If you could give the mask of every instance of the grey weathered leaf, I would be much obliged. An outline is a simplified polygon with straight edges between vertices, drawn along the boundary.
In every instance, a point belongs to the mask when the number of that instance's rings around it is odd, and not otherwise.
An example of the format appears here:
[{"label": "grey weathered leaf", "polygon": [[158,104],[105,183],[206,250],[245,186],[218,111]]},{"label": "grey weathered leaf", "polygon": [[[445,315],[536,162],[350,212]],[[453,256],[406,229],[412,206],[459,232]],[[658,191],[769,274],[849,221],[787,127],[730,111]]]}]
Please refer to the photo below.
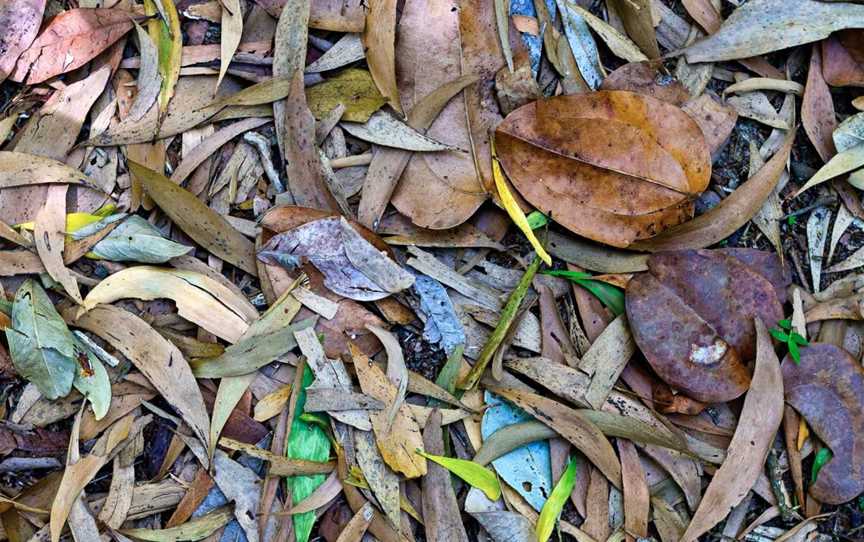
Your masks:
[{"label": "grey weathered leaf", "polygon": [[66,396],[71,389],[75,373],[76,363],[74,359],[74,338],[43,289],[33,279],[28,279],[18,289],[12,306],[11,317],[12,325],[5,330],[13,363],[18,373],[36,385],[42,395],[49,399],[55,399]]},{"label": "grey weathered leaf", "polygon": [[734,11],[717,32],[687,48],[684,52],[689,63],[708,62],[747,58],[823,39],[833,32],[846,28],[864,28],[864,6],[847,3],[828,3],[815,0],[797,0],[791,4],[786,0],[752,0]]},{"label": "grey weathered leaf", "polygon": [[591,89],[597,89],[603,81],[605,74],[601,64],[596,43],[584,18],[570,7],[569,3],[563,0],[558,0],[557,4],[561,14],[565,33],[576,63],[582,76]]},{"label": "grey weathered leaf", "polygon": [[342,127],[350,134],[362,140],[384,146],[419,152],[454,150],[452,146],[441,143],[421,133],[387,112],[380,110],[372,114],[365,123],[349,122],[343,122]]},{"label": "grey weathered leaf", "polygon": [[314,62],[305,68],[305,73],[317,73],[332,70],[349,64],[365,58],[365,54],[362,42],[359,34],[355,33],[347,33],[320,57]]},{"label": "grey weathered leaf", "polygon": [[100,258],[112,261],[129,261],[145,263],[163,263],[175,257],[187,254],[193,247],[185,246],[163,237],[161,232],[140,216],[132,215],[110,232],[107,236],[94,246],[91,252]]},{"label": "grey weathered leaf", "polygon": [[138,24],[134,22],[137,35],[139,50],[141,58],[137,82],[137,93],[126,117],[129,121],[139,121],[155,102],[161,89],[162,79],[159,69],[158,49],[146,31]]}]

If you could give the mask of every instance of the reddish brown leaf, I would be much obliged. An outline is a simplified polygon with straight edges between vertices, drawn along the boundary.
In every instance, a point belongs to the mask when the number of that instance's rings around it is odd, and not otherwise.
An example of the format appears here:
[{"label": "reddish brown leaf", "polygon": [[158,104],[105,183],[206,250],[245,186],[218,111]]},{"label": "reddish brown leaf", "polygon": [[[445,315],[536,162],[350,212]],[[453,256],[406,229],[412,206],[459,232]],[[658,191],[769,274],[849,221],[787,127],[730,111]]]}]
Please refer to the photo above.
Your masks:
[{"label": "reddish brown leaf", "polygon": [[719,402],[734,399],[747,390],[750,379],[744,364],[755,356],[756,336],[752,318],[758,316],[771,327],[784,315],[774,287],[767,278],[735,258],[716,251],[699,250],[658,253],[648,259],[649,272],[637,275],[630,281],[626,293],[627,314],[637,344],[660,377],[674,387],[703,402]]},{"label": "reddish brown leaf", "polygon": [[495,138],[501,162],[514,185],[530,203],[575,233],[616,246],[626,246],[638,239],[645,239],[692,217],[692,198],[704,190],[710,177],[710,157],[699,127],[687,114],[675,106],[650,97],[624,91],[600,91],[592,93],[557,97],[528,104],[510,114],[497,129]]},{"label": "reddish brown leaf", "polygon": [[0,4],[0,28],[4,29],[0,37],[0,82],[4,81],[10,73],[14,70],[16,62],[21,54],[30,46],[36,36],[42,20],[46,2],[45,0],[9,0]]},{"label": "reddish brown leaf", "polygon": [[822,42],[822,74],[826,82],[832,86],[864,86],[864,38],[860,31],[841,31]]},{"label": "reddish brown leaf", "polygon": [[844,350],[832,344],[814,344],[801,350],[800,363],[796,363],[787,356],[783,361],[782,370],[787,402],[805,418],[813,432],[830,448],[833,458],[821,468],[815,483],[809,487],[810,495],[827,504],[838,504],[851,500],[864,490],[864,412],[861,407],[864,402],[864,368]]},{"label": "reddish brown leaf", "polygon": [[811,55],[806,85],[801,107],[801,118],[804,129],[823,161],[827,162],[836,152],[832,137],[832,133],[837,126],[837,122],[831,93],[822,75],[822,63],[819,46],[817,43],[813,48]]},{"label": "reddish brown leaf", "polygon": [[700,127],[713,160],[718,156],[728,140],[737,122],[738,114],[734,109],[721,103],[710,95],[706,93],[688,101],[682,107]]},{"label": "reddish brown leaf", "polygon": [[59,74],[68,72],[85,64],[118,40],[133,27],[131,13],[120,9],[106,8],[78,8],[63,12],[56,16],[20,57],[15,70],[9,77],[18,83],[26,80],[27,84],[37,84]]}]

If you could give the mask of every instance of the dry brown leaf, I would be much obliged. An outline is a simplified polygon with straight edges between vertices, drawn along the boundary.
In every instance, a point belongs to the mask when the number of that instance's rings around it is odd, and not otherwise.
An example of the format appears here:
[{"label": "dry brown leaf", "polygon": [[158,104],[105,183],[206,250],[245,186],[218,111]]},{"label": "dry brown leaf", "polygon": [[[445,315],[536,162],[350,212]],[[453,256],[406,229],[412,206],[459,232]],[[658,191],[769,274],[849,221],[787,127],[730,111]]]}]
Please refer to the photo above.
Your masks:
[{"label": "dry brown leaf", "polygon": [[721,103],[710,95],[705,93],[683,104],[681,108],[694,119],[701,129],[711,153],[712,160],[717,158],[731,135],[737,123],[738,114],[733,108]]},{"label": "dry brown leaf", "polygon": [[[433,139],[462,150],[417,154],[411,157],[393,194],[391,201],[396,208],[419,226],[434,229],[446,229],[460,224],[468,219],[486,198],[486,193],[478,178],[474,161],[467,151],[471,149],[471,139],[466,119],[466,107],[463,101],[451,100],[435,118],[426,134]],[[400,95],[404,109],[411,110],[421,99],[461,74],[459,44],[459,13],[448,0],[420,0],[406,5],[398,26],[397,72]]]},{"label": "dry brown leaf", "polygon": [[62,12],[52,19],[42,32],[20,56],[15,71],[10,74],[10,79],[17,82],[25,82],[30,85],[42,82],[52,77],[81,67],[126,34],[133,26],[131,13],[119,8],[78,8]]},{"label": "dry brown leaf", "polygon": [[521,408],[557,432],[569,441],[589,459],[606,477],[616,487],[621,488],[621,467],[613,448],[605,436],[596,425],[576,411],[550,399],[532,393],[510,388],[489,387],[487,383],[487,388]]},{"label": "dry brown leaf", "polygon": [[645,473],[635,446],[629,440],[617,439],[617,446],[621,457],[622,473],[622,480],[624,499],[624,509],[625,529],[629,535],[639,538],[647,537],[650,503],[650,495]]},{"label": "dry brown leaf", "polygon": [[232,264],[253,275],[257,274],[254,252],[254,244],[242,235],[220,216],[200,201],[197,197],[158,173],[130,161],[129,166],[131,174],[139,179],[147,193],[183,232],[216,256]]},{"label": "dry brown leaf", "polygon": [[837,128],[837,123],[832,96],[822,74],[822,62],[819,45],[814,45],[811,55],[805,91],[801,106],[801,118],[803,127],[823,162],[827,162],[836,152],[832,136],[833,131]]},{"label": "dry brown leaf", "polygon": [[853,30],[847,30],[836,33],[825,40],[821,44],[822,58],[822,74],[826,82],[832,86],[861,86],[864,82],[864,65],[862,67],[864,46],[861,41],[861,33]]},{"label": "dry brown leaf", "polygon": [[[426,538],[431,542],[468,542],[468,537],[463,524],[457,499],[453,488],[450,471],[435,462],[429,462],[428,471],[422,480],[423,500],[423,514]],[[437,455],[445,454],[440,412],[435,410],[429,419],[423,433],[423,440],[426,453]]]},{"label": "dry brown leaf", "polygon": [[788,130],[783,146],[757,173],[714,208],[690,221],[668,230],[653,238],[633,243],[630,248],[652,252],[706,247],[717,243],[734,233],[758,212],[779,181],[784,171],[791,152],[796,130]]},{"label": "dry brown leaf", "polygon": [[[74,320],[71,324],[96,334],[129,359],[178,412],[204,446],[209,450],[209,419],[205,405],[197,384],[189,366],[178,349],[160,335],[142,319],[127,311],[110,305],[100,305]],[[205,455],[198,458],[205,467],[210,463]]]},{"label": "dry brown leaf", "polygon": [[691,200],[707,187],[711,169],[709,153],[698,125],[678,107],[653,98],[625,91],[601,91],[592,93],[556,97],[530,104],[512,112],[496,130],[496,142],[501,163],[517,190],[542,212],[555,217],[556,222],[581,235],[615,246],[626,247],[635,240],[653,236],[690,218],[693,207]]},{"label": "dry brown leaf", "polygon": [[764,466],[765,461],[783,417],[784,402],[783,391],[783,381],[778,360],[768,331],[762,322],[756,318],[755,323],[757,335],[757,353],[754,372],[750,389],[747,393],[735,433],[730,444],[723,464],[714,475],[690,523],[681,540],[685,542],[695,541],[725,517],[731,509],[741,501],[754,485]]},{"label": "dry brown leaf", "polygon": [[611,72],[603,81],[600,87],[601,90],[624,90],[653,97],[680,107],[691,98],[686,88],[679,81],[661,73],[656,62],[632,62],[624,65]]},{"label": "dry brown leaf", "polygon": [[650,58],[655,59],[661,57],[655,33],[650,0],[613,0],[611,3],[622,18],[627,34],[638,44],[640,49]]},{"label": "dry brown leaf", "polygon": [[402,105],[399,98],[399,91],[396,79],[395,46],[396,21],[397,17],[397,0],[370,0],[366,20],[365,28],[362,34],[362,39],[370,72],[379,90],[394,110],[402,115]]},{"label": "dry brown leaf", "polygon": [[170,178],[171,182],[181,186],[189,175],[220,148],[234,138],[248,131],[270,123],[272,119],[250,118],[225,126],[202,141],[191,150],[188,154],[184,154],[183,159],[173,172]]},{"label": "dry brown leaf", "polygon": [[[13,72],[19,56],[30,46],[36,36],[41,24],[46,4],[45,0],[19,0],[4,2],[0,8],[0,27],[7,29],[0,38],[0,84]],[[0,136],[0,141],[6,138]]]},{"label": "dry brown leaf", "polygon": [[[388,430],[386,412],[382,411],[374,411],[369,413],[379,449],[384,460],[394,471],[400,472],[410,479],[426,475],[427,467],[425,458],[416,453],[416,449],[423,450],[423,442],[418,423],[408,404],[402,404],[391,426]],[[354,363],[354,367],[363,392],[386,404],[391,404],[396,400],[397,391],[380,369],[352,343],[348,343]]]},{"label": "dry brown leaf", "polygon": [[220,0],[221,6],[221,23],[220,34],[221,38],[220,47],[220,67],[219,74],[216,85],[218,87],[227,72],[230,63],[241,41],[243,30],[243,14],[239,0]]},{"label": "dry brown leaf", "polygon": [[57,185],[49,187],[44,206],[37,214],[34,235],[36,250],[48,274],[63,286],[64,290],[78,303],[83,302],[75,276],[63,263],[63,253],[66,231],[66,205],[67,185]]}]

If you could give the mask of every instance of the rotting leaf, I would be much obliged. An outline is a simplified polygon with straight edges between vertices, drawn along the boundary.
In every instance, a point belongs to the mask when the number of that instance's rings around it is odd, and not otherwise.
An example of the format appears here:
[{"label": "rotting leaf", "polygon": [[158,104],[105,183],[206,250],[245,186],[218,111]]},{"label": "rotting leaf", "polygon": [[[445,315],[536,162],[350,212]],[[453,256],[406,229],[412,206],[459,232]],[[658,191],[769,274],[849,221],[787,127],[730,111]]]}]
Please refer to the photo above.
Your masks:
[{"label": "rotting leaf", "polygon": [[784,405],[783,399],[784,379],[768,332],[764,324],[757,317],[755,324],[758,345],[754,372],[750,388],[745,398],[735,433],[727,450],[726,458],[706,490],[701,502],[681,540],[685,542],[695,541],[725,517],[750,491],[764,467],[765,460],[782,421]]},{"label": "rotting leaf", "polygon": [[772,327],[783,317],[782,307],[774,287],[758,267],[750,266],[733,256],[716,251],[701,250],[660,253],[652,255],[648,260],[649,272],[635,276],[628,285],[626,292],[627,315],[636,342],[654,369],[663,380],[699,401],[710,402],[728,401],[745,393],[751,380],[744,364],[756,354],[756,333],[751,320],[757,316]]},{"label": "rotting leaf", "polygon": [[243,236],[222,217],[204,204],[193,194],[156,172],[131,161],[129,163],[130,172],[139,179],[147,193],[183,232],[218,257],[237,266],[248,273],[257,275],[254,252],[254,244]]},{"label": "rotting leaf", "polygon": [[831,450],[834,457],[822,467],[816,480],[809,488],[810,494],[826,504],[838,504],[848,501],[864,491],[864,476],[861,469],[864,464],[864,429],[864,418],[860,405],[864,397],[864,370],[847,352],[832,344],[814,344],[800,350],[801,357],[800,363],[796,363],[788,357],[783,361],[782,370],[787,402],[802,415],[811,429]]},{"label": "rotting leaf", "polygon": [[692,199],[706,188],[711,170],[709,153],[699,126],[678,107],[650,97],[624,91],[600,91],[592,93],[556,97],[526,105],[511,113],[497,128],[495,139],[501,163],[517,190],[542,213],[556,217],[555,221],[576,233],[615,246],[626,247],[635,240],[651,237],[690,218],[693,210]]}]

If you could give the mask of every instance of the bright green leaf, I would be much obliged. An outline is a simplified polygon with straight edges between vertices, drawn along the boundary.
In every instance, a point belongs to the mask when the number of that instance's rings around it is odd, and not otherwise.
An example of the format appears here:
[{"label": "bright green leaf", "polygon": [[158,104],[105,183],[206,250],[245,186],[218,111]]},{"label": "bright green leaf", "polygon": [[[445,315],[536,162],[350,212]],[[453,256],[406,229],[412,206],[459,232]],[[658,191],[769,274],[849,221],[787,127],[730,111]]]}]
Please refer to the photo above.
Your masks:
[{"label": "bright green leaf", "polygon": [[539,516],[536,527],[537,538],[538,542],[546,542],[550,537],[566,502],[573,490],[576,480],[577,459],[575,457],[570,460],[567,468],[553,489],[542,509]]},{"label": "bright green leaf", "polygon": [[793,340],[787,343],[789,350],[789,354],[790,356],[796,364],[800,364],[800,353],[798,345]]},{"label": "bright green leaf", "polygon": [[565,278],[574,282],[585,288],[596,297],[617,316],[624,313],[625,307],[625,302],[624,293],[621,289],[602,281],[592,279],[591,275],[587,273],[561,270],[549,270],[542,273],[545,274]]},{"label": "bright green leaf", "polygon": [[809,342],[803,337],[797,333],[793,332],[790,336],[791,340],[799,345],[804,346],[810,345],[809,344]]},{"label": "bright green leaf", "polygon": [[[299,391],[296,406],[295,415],[287,448],[286,456],[291,459],[300,459],[322,462],[329,460],[330,448],[330,442],[325,432],[315,423],[309,423],[303,419],[306,396],[305,390],[313,382],[313,376],[308,367],[304,367],[303,382],[303,389]],[[326,474],[292,476],[287,478],[287,485],[291,492],[293,504],[297,504],[313,493],[326,480]],[[296,542],[308,542],[316,517],[315,511],[293,515]]]},{"label": "bright green leaf", "polygon": [[526,218],[529,226],[532,230],[539,228],[548,224],[550,219],[545,215],[539,211],[535,210],[528,214]]},{"label": "bright green leaf", "polygon": [[790,339],[789,335],[773,327],[769,332],[773,337],[780,341],[785,343]]},{"label": "bright green leaf", "polygon": [[833,455],[829,448],[823,447],[815,455],[811,470],[811,484],[815,484],[819,472],[826,463],[831,459]]},{"label": "bright green leaf", "polygon": [[5,330],[13,363],[19,374],[35,384],[42,395],[51,400],[66,396],[71,389],[77,365],[74,359],[74,338],[42,287],[29,278],[21,285],[16,293],[11,315],[12,326]]},{"label": "bright green leaf", "polygon": [[470,485],[479,489],[485,493],[488,498],[494,501],[500,498],[501,494],[501,489],[497,478],[493,471],[471,461],[436,455],[426,453],[419,449],[416,452],[426,458],[444,467]]},{"label": "bright green leaf", "polygon": [[788,330],[792,329],[792,324],[790,319],[783,319],[778,321],[778,325],[782,328]]}]

